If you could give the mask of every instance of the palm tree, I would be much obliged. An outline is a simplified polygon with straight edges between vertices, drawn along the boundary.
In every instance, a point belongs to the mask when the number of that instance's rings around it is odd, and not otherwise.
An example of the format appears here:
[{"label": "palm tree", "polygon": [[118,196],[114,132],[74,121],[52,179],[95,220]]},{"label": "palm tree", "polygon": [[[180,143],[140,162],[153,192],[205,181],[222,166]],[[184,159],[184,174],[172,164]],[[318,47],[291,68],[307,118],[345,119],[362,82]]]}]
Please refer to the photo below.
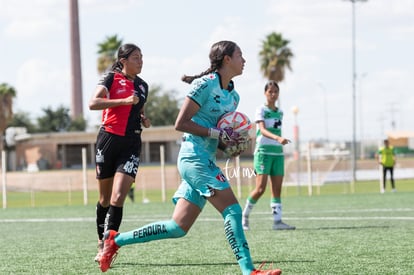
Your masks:
[{"label": "palm tree", "polygon": [[8,124],[8,122],[12,119],[13,113],[12,106],[13,102],[12,98],[16,96],[16,90],[11,86],[5,83],[1,83],[3,84],[0,84],[0,153],[3,149],[4,133]]},{"label": "palm tree", "polygon": [[288,45],[290,41],[283,38],[281,34],[273,32],[266,36],[266,39],[262,41],[262,48],[259,54],[260,60],[261,68],[260,68],[265,78],[279,82],[283,81],[285,77],[285,72],[286,68],[292,71],[291,64],[291,60],[294,55]]},{"label": "palm tree", "polygon": [[97,65],[98,73],[101,74],[105,72],[109,69],[116,59],[116,53],[118,49],[122,44],[122,39],[118,39],[117,35],[112,35],[114,36],[108,36],[103,42],[98,44],[99,49],[98,50],[99,58],[98,56]]}]

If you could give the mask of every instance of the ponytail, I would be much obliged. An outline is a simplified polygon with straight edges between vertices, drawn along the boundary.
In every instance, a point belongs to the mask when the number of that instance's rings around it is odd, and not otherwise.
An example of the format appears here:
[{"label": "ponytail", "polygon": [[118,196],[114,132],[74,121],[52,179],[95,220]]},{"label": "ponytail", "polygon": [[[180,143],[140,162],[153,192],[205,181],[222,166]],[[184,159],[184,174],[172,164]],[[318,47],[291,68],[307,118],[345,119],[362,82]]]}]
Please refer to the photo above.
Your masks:
[{"label": "ponytail", "polygon": [[123,64],[118,60],[116,62],[115,61],[111,67],[111,71],[117,72],[121,72],[123,68]]},{"label": "ponytail", "polygon": [[191,76],[183,75],[181,78],[182,81],[187,83],[190,84],[195,80],[193,79],[196,79],[213,72],[216,70],[214,68],[210,68],[205,71],[197,75]]}]

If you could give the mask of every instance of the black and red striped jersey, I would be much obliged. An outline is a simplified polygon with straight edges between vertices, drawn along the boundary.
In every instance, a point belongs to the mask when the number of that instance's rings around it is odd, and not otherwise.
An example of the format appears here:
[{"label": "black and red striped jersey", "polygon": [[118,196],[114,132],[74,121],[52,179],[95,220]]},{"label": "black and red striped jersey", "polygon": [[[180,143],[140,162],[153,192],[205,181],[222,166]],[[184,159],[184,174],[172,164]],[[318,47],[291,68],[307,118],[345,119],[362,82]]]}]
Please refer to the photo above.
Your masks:
[{"label": "black and red striped jersey", "polygon": [[109,72],[102,77],[98,84],[105,87],[107,91],[107,99],[113,99],[126,98],[134,94],[139,97],[139,102],[135,105],[125,105],[104,109],[102,115],[102,127],[104,127],[105,131],[121,136],[129,136],[138,134],[142,131],[141,122],[141,116],[140,118],[141,111],[147,99],[148,93],[148,84],[138,76],[132,81],[126,78],[122,73],[116,72]]}]

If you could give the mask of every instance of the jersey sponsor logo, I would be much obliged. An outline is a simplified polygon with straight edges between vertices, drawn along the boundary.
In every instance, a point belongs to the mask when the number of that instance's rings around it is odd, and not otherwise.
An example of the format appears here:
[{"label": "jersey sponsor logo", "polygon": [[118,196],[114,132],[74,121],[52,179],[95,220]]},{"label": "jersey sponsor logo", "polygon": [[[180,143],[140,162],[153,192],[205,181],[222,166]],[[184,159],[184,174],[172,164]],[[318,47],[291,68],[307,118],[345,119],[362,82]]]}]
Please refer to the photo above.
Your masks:
[{"label": "jersey sponsor logo", "polygon": [[143,97],[144,101],[146,97],[145,95],[145,91],[143,87],[141,86],[143,85],[140,85],[140,89],[142,90],[141,92],[136,90],[133,90],[134,95],[138,97],[141,96],[142,99]]},{"label": "jersey sponsor logo", "polygon": [[141,84],[138,86],[143,93],[145,93],[145,87]]},{"label": "jersey sponsor logo", "polygon": [[273,128],[281,128],[282,124],[283,123],[279,120],[275,120],[274,125],[273,123]]},{"label": "jersey sponsor logo", "polygon": [[208,86],[208,84],[206,83],[199,83],[198,87],[196,88],[202,90],[203,90],[207,88]]},{"label": "jersey sponsor logo", "polygon": [[[225,224],[225,235],[230,245],[234,255],[236,256],[236,260],[238,261],[243,258],[243,256],[240,252],[240,246],[238,243],[237,239],[233,230],[231,224],[230,220],[227,220]],[[243,247],[246,248],[244,245],[243,243]]]},{"label": "jersey sponsor logo", "polygon": [[197,97],[199,93],[199,91],[198,90],[194,90],[190,92],[189,95],[191,97]]},{"label": "jersey sponsor logo", "polygon": [[126,92],[126,89],[122,88],[116,90],[116,94],[121,94]]},{"label": "jersey sponsor logo", "polygon": [[210,107],[210,112],[213,113],[218,113],[221,111],[219,109],[212,107],[211,109]]},{"label": "jersey sponsor logo", "polygon": [[165,225],[163,224],[153,224],[146,227],[133,231],[133,238],[143,238],[154,235],[164,234],[168,233],[168,232]]}]

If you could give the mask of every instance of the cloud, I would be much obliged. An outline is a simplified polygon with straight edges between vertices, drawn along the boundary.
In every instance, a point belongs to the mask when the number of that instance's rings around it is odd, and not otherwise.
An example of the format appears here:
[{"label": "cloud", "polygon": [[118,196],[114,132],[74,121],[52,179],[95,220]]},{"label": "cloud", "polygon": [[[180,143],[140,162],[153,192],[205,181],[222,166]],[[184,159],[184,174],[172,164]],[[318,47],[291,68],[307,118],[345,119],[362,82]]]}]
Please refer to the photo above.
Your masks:
[{"label": "cloud", "polygon": [[4,28],[4,32],[7,37],[14,38],[37,38],[46,36],[59,31],[63,30],[65,26],[63,22],[62,18],[68,18],[68,5],[64,6],[61,1],[45,0],[26,1],[23,3],[19,1],[9,1],[1,0],[0,5],[1,7],[0,16],[8,20]]},{"label": "cloud", "polygon": [[70,107],[70,87],[69,80],[70,74],[67,70],[57,68],[47,61],[47,60],[34,58],[28,60],[18,69],[15,87],[17,92],[16,98],[14,102],[16,111],[30,112],[37,118],[42,112],[42,108],[51,107],[54,109],[58,106],[63,105],[66,107]]},{"label": "cloud", "polygon": [[[351,47],[351,4],[349,0],[330,0],[310,1],[306,0],[282,1],[236,2],[232,1],[222,2],[216,1],[200,4],[190,0],[184,0],[179,3],[153,0],[124,0],[121,5],[116,0],[79,0],[84,106],[92,95],[99,77],[96,71],[97,46],[106,36],[116,34],[128,41],[138,43],[144,52],[144,66],[142,77],[151,85],[159,84],[166,90],[177,89],[182,97],[188,92],[189,86],[179,80],[182,74],[195,75],[207,69],[209,65],[208,54],[212,43],[225,39],[238,43],[247,62],[242,76],[235,78],[236,89],[241,95],[240,109],[253,117],[256,106],[264,102],[263,91],[265,80],[260,71],[258,53],[266,35],[274,31],[282,33],[283,37],[291,41],[290,46],[295,55],[292,61],[293,72],[287,71],[286,80],[280,83],[282,108],[285,112],[284,134],[292,136],[293,118],[291,107],[296,104],[300,110],[298,115],[304,140],[323,136],[324,128],[323,92],[317,83],[322,82],[325,88],[331,138],[347,139],[351,137],[352,54]],[[44,0],[20,1],[0,0],[0,40],[8,42],[0,44],[4,66],[0,67],[0,78],[17,89],[16,109],[41,111],[42,107],[63,105],[70,106],[70,92],[69,1]],[[414,130],[414,121],[410,116],[414,99],[411,88],[414,60],[411,53],[414,46],[414,0],[370,0],[365,3],[356,3],[357,31],[356,35],[357,57],[357,74],[368,73],[361,84],[357,83],[358,119],[360,102],[359,96],[362,92],[363,120],[365,135],[380,136],[378,116],[390,117],[389,111],[384,109],[388,102],[400,100],[397,125]],[[84,109],[85,115],[95,118],[99,112],[89,112]],[[211,7],[212,13],[206,13],[204,9]],[[164,9],[159,8],[161,2]]]}]

